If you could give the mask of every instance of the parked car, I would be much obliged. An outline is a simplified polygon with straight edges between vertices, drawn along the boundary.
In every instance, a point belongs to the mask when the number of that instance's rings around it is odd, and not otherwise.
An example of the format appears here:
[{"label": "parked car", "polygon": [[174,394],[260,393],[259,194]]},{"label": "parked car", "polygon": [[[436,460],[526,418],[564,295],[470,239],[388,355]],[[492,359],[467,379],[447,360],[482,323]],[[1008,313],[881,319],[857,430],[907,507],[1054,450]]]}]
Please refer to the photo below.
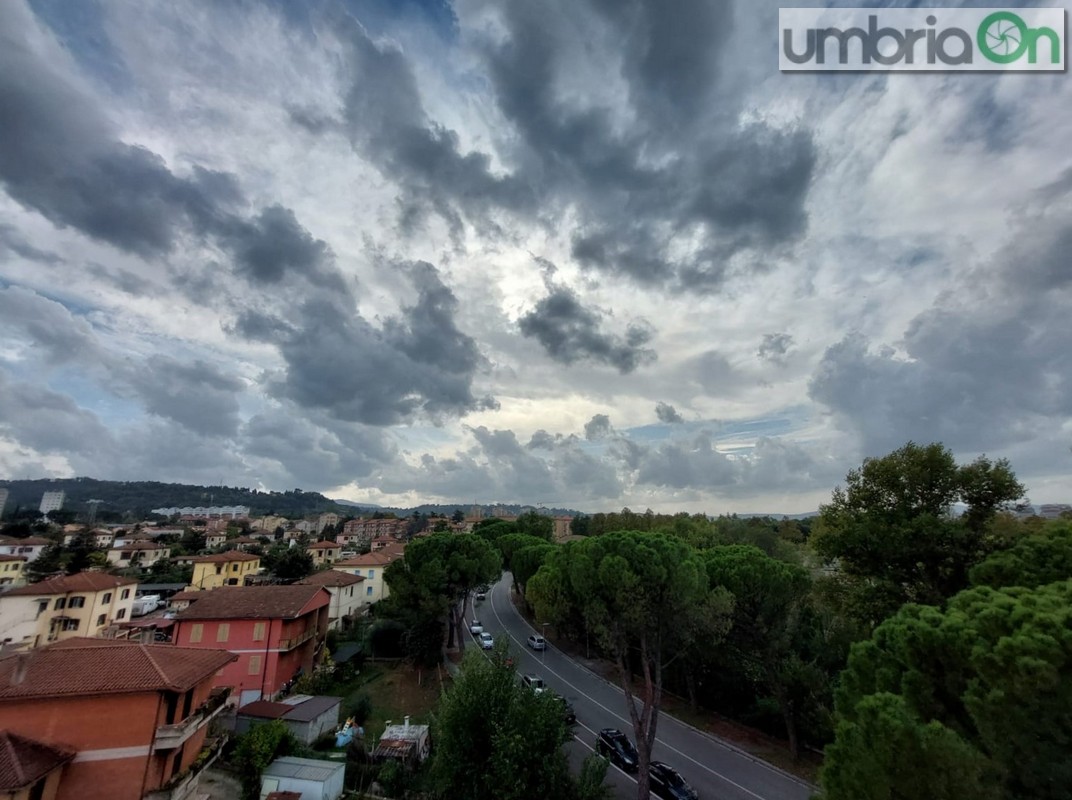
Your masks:
[{"label": "parked car", "polygon": [[538,676],[534,674],[526,674],[522,676],[522,681],[523,685],[537,693],[542,693],[546,687],[542,679]]},{"label": "parked car", "polygon": [[546,640],[542,636],[535,634],[528,636],[527,645],[535,651],[542,651],[546,649]]},{"label": "parked car", "polygon": [[577,720],[576,717],[575,710],[571,703],[563,697],[559,696],[559,699],[562,704],[563,708],[564,719],[567,725],[571,725],[575,724]]},{"label": "parked car", "polygon": [[483,632],[479,634],[479,639],[482,649],[487,650],[493,649],[494,645],[494,640],[491,634],[487,632]]},{"label": "parked car", "polygon": [[470,632],[475,635],[482,633],[484,629],[481,622],[477,619],[473,619],[469,627]]},{"label": "parked car", "polygon": [[634,745],[620,730],[611,728],[603,728],[597,736],[596,745],[597,752],[628,773],[635,773],[638,769],[638,755]]},{"label": "parked car", "polygon": [[682,777],[678,772],[664,762],[652,761],[650,765],[650,788],[652,793],[663,800],[699,800],[699,795]]},{"label": "parked car", "polygon": [[486,590],[478,590],[475,595],[475,600],[479,602],[480,601],[484,601],[486,598]]}]

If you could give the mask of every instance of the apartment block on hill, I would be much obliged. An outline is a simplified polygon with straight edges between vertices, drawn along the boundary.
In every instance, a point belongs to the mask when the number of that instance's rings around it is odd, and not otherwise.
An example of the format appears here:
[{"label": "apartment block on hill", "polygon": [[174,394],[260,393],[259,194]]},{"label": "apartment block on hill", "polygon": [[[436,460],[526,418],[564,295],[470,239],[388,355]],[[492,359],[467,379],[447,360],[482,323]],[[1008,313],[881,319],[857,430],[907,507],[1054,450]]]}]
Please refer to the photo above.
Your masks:
[{"label": "apartment block on hill", "polygon": [[313,669],[328,629],[331,596],[327,590],[317,585],[223,587],[189,599],[189,606],[175,615],[174,643],[181,647],[226,648],[239,658],[216,678],[216,685],[231,688],[240,707],[257,699],[273,699],[290,680]]},{"label": "apartment block on hill", "polygon": [[84,572],[73,575],[63,575],[10,590],[0,596],[0,648],[32,648],[67,639],[101,635],[109,626],[130,618],[137,582],[129,578],[119,577],[100,572]]},{"label": "apartment block on hill", "polygon": [[[169,645],[147,645],[99,639],[74,639],[25,653],[0,658],[0,728],[15,752],[0,753],[0,781],[26,784],[19,790],[30,800],[177,800],[194,795],[199,773],[212,759],[203,756],[209,723],[224,705],[225,693],[213,693],[214,676],[236,657],[227,651],[179,648]],[[13,781],[3,768],[4,759],[17,762],[24,775]]]}]

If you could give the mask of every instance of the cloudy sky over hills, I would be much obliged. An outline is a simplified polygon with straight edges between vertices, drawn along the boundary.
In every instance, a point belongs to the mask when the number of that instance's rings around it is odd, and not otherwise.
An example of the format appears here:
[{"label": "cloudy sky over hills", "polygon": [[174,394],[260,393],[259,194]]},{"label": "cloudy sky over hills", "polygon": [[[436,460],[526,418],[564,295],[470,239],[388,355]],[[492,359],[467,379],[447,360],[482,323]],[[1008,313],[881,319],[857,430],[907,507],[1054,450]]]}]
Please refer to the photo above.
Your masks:
[{"label": "cloudy sky over hills", "polygon": [[1066,74],[779,74],[777,67],[777,3],[682,2],[583,0],[564,2],[78,2],[0,2],[0,477],[80,475],[306,489],[377,503],[517,501],[575,508],[792,512],[815,508],[853,465],[912,440],[944,442],[961,457],[1008,456],[1037,503],[1072,497],[1072,94]]}]

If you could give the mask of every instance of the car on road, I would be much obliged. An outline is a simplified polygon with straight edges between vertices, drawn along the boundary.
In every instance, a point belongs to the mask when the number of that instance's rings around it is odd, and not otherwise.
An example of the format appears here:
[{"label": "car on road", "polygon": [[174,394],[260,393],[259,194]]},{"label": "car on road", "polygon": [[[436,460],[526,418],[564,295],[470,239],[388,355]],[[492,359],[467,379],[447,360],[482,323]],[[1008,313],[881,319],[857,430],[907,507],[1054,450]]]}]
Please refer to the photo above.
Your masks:
[{"label": "car on road", "polygon": [[650,790],[655,796],[664,800],[699,800],[699,795],[682,777],[678,772],[664,762],[652,761],[650,765]]},{"label": "car on road", "polygon": [[479,639],[482,649],[487,650],[493,649],[494,645],[494,638],[490,633],[486,632],[479,633]]},{"label": "car on road", "polygon": [[596,741],[596,749],[599,754],[607,758],[625,772],[634,773],[638,770],[638,755],[634,745],[619,729],[605,728],[599,731]]},{"label": "car on road", "polygon": [[575,710],[572,704],[563,697],[557,696],[563,707],[563,711],[564,719],[567,725],[571,725],[575,724],[577,720]]},{"label": "car on road", "polygon": [[543,679],[534,674],[526,674],[522,676],[522,681],[523,685],[532,690],[538,694],[543,692],[546,688]]},{"label": "car on road", "polygon": [[528,637],[527,643],[529,647],[535,651],[542,651],[546,649],[546,641],[543,636],[533,634]]},{"label": "car on road", "polygon": [[475,595],[475,600],[479,602],[480,601],[484,601],[486,598],[486,591],[478,590]]},{"label": "car on road", "polygon": [[475,635],[481,634],[484,630],[481,622],[477,619],[473,619],[469,627],[470,632]]}]

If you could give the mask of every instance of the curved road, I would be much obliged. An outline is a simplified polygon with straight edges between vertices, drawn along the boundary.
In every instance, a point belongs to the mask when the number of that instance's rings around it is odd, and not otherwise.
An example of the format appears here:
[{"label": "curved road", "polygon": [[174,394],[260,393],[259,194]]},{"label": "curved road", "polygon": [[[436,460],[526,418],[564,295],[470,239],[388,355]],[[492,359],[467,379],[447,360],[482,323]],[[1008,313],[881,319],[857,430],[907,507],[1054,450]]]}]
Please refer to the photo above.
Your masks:
[{"label": "curved road", "polygon": [[[510,577],[507,573],[492,589],[484,603],[473,605],[473,613],[496,639],[506,637],[517,666],[518,674],[533,673],[539,675],[550,689],[568,698],[575,708],[578,723],[574,731],[577,740],[570,754],[571,762],[578,763],[593,747],[597,730],[606,727],[617,727],[634,739],[623,692],[551,646],[541,653],[533,651],[525,645],[529,635],[536,632],[514,607],[509,595]],[[671,764],[695,788],[703,800],[807,800],[815,790],[810,785],[737,749],[731,745],[661,713],[653,758]],[[636,798],[636,783],[631,777],[611,766],[607,777],[618,798]]]}]

